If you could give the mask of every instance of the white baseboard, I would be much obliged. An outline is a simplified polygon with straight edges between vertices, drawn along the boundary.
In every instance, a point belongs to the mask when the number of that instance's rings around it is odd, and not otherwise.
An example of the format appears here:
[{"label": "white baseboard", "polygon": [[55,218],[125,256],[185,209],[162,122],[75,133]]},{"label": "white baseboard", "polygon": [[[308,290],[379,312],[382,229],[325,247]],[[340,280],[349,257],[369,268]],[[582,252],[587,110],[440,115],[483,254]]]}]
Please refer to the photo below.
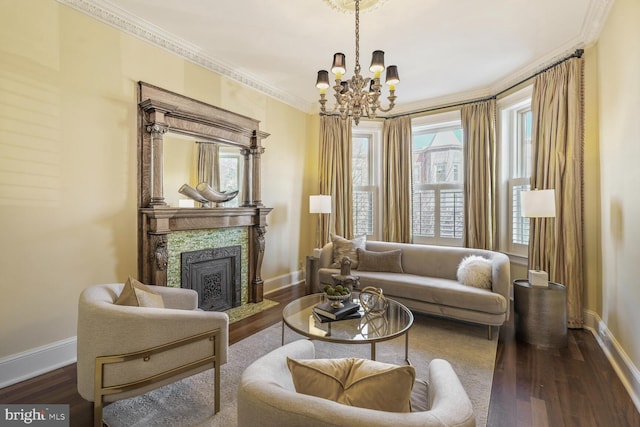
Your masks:
[{"label": "white baseboard", "polygon": [[66,339],[19,353],[0,359],[0,389],[8,386],[43,374],[76,362],[76,337],[71,337]]},{"label": "white baseboard", "polygon": [[629,394],[638,411],[640,411],[640,372],[629,357],[608,328],[605,322],[594,312],[585,310],[584,314],[585,322],[585,328],[591,331]]},{"label": "white baseboard", "polygon": [[264,281],[264,292],[265,296],[276,291],[299,284],[305,280],[305,274],[304,270],[299,270],[287,274],[268,279]]}]

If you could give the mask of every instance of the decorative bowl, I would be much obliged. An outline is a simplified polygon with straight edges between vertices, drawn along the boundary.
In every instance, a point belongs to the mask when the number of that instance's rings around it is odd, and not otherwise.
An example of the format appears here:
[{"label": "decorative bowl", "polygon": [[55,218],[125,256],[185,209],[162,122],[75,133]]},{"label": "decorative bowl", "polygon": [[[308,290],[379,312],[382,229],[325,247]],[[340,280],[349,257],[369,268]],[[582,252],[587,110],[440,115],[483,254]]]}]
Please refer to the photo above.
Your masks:
[{"label": "decorative bowl", "polygon": [[325,292],[326,298],[331,301],[333,301],[331,305],[335,308],[339,308],[344,307],[343,301],[348,301],[351,297],[351,292],[345,295],[339,294],[341,295],[330,295]]}]

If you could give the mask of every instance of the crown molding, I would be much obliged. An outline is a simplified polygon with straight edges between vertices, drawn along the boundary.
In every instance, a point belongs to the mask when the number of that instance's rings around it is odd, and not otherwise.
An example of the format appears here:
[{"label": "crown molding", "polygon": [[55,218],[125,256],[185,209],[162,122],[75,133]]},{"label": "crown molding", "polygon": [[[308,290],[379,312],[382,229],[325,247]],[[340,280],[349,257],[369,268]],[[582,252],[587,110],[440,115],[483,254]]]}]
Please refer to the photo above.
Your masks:
[{"label": "crown molding", "polygon": [[238,72],[232,65],[203,54],[200,48],[163,30],[156,26],[139,18],[104,0],[57,0],[58,2],[149,43],[194,63],[289,105],[297,109],[308,112],[311,107],[308,101],[293,95],[262,81],[247,73]]},{"label": "crown molding", "polygon": [[[60,3],[66,5],[100,21],[201,66],[291,106],[306,113],[318,113],[317,103],[308,101],[269,84],[247,73],[238,72],[237,67],[203,54],[200,48],[161,29],[117,7],[106,0],[56,0]],[[393,116],[415,112],[492,96],[530,77],[579,48],[591,45],[597,41],[615,0],[589,0],[589,9],[579,35],[541,58],[488,86],[474,90],[399,105],[387,116]],[[329,6],[338,11],[345,13],[353,13],[348,8],[354,0],[322,0]],[[363,6],[367,4],[366,12],[380,8],[387,0],[371,1],[363,0]],[[381,118],[388,115],[380,115]]]}]

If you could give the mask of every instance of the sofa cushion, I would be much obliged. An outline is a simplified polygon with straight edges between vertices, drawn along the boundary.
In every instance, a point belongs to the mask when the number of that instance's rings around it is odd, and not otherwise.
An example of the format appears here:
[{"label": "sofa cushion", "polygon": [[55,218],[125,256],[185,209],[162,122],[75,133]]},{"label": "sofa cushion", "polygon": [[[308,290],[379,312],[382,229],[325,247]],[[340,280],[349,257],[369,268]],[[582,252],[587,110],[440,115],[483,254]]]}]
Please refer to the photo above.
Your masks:
[{"label": "sofa cushion", "polygon": [[411,394],[416,375],[415,368],[411,366],[400,366],[358,358],[328,359],[295,359],[287,358],[287,362],[293,381],[296,392],[323,398],[347,405],[390,412],[409,412]]},{"label": "sofa cushion", "polygon": [[162,296],[152,290],[147,286],[129,276],[118,299],[114,303],[120,305],[144,307],[164,308],[164,304]]},{"label": "sofa cushion", "polygon": [[349,240],[337,235],[331,234],[331,238],[333,246],[333,254],[331,267],[336,268],[340,268],[342,258],[345,256],[349,257],[351,261],[351,266],[354,270],[358,268],[358,259],[357,248],[365,249],[366,243],[366,235],[356,237],[352,240]]},{"label": "sofa cushion", "polygon": [[[507,307],[507,301],[503,296],[489,290],[464,285],[454,280],[397,273],[358,271],[360,287],[372,286],[383,289],[385,296],[392,298],[396,297],[411,300],[423,301],[427,303],[460,308],[480,312],[492,314],[503,314]],[[319,272],[321,277],[336,270],[322,268]]]},{"label": "sofa cushion", "polygon": [[469,286],[486,289],[491,289],[492,273],[492,262],[484,257],[475,255],[471,255],[463,258],[458,267],[457,274],[458,281],[463,284]]},{"label": "sofa cushion", "polygon": [[403,273],[402,262],[402,250],[400,249],[389,251],[378,252],[374,251],[369,251],[359,248],[357,249],[358,263],[358,271],[375,271],[386,272]]}]

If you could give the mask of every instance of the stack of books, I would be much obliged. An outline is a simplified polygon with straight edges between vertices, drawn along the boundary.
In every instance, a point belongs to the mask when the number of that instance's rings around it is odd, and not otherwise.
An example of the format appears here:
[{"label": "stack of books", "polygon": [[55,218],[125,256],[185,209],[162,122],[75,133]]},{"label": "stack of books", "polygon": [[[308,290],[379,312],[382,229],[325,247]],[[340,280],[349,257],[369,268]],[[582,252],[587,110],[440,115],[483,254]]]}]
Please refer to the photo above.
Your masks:
[{"label": "stack of books", "polygon": [[341,320],[358,318],[362,316],[359,311],[360,305],[351,301],[344,301],[343,307],[337,308],[332,307],[332,302],[321,303],[313,308],[313,313],[316,319],[322,323]]}]

